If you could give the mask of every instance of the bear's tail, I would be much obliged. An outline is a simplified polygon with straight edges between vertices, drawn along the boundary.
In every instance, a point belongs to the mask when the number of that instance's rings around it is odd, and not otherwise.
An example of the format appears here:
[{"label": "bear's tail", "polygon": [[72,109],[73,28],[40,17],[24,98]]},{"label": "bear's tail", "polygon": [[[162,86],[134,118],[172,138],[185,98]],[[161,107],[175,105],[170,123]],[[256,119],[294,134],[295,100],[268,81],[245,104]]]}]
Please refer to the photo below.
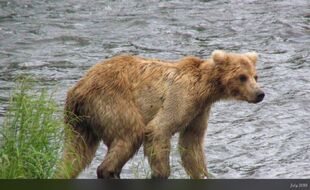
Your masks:
[{"label": "bear's tail", "polygon": [[83,125],[84,121],[70,122],[66,121],[67,127],[65,130],[65,141],[63,153],[62,158],[59,163],[57,167],[56,174],[55,172],[54,178],[59,179],[67,179],[76,178],[82,170],[90,164],[95,154],[99,144],[99,139],[92,131],[88,126]]}]

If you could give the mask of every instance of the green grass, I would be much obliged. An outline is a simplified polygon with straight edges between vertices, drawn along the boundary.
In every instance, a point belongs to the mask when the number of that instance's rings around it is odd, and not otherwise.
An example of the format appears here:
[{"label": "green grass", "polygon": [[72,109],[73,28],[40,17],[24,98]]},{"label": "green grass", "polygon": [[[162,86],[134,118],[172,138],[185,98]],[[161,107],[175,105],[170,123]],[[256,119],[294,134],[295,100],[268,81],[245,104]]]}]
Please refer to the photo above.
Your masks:
[{"label": "green grass", "polygon": [[21,178],[34,179],[51,178],[55,172],[57,161],[59,160],[63,144],[62,142],[64,126],[61,111],[52,96],[54,94],[48,92],[46,89],[34,90],[37,82],[28,79],[17,81],[15,90],[13,91],[9,102],[9,106],[3,123],[0,127],[0,178],[5,179],[12,179]]}]

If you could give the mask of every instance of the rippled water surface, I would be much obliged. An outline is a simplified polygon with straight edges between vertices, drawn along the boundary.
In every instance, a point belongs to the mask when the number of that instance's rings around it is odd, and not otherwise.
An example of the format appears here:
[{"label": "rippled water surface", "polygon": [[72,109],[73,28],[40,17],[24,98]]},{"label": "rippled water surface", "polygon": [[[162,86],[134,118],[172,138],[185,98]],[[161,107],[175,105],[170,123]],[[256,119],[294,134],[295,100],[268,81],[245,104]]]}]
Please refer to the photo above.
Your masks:
[{"label": "rippled water surface", "polygon": [[[210,172],[217,178],[310,178],[310,64],[309,60],[310,40],[310,2],[306,0],[280,0],[274,1],[260,0],[202,1],[178,0],[166,1],[138,0],[126,1],[72,0],[65,1],[55,0],[12,0],[6,1],[0,0],[0,103],[0,121],[5,111],[10,91],[13,87],[13,79],[20,74],[30,74],[43,81],[42,85],[54,88],[58,84],[57,100],[63,105],[67,89],[77,81],[88,68],[100,60],[121,53],[128,53],[164,59],[178,59],[187,54],[207,58],[214,49],[223,49],[236,52],[256,51],[261,55],[258,66],[259,80],[266,94],[265,101],[256,105],[237,102],[223,102],[214,104],[205,141],[205,149]],[[141,151],[124,167],[121,177],[126,178],[144,178],[149,175],[149,167]],[[185,173],[180,164],[180,160],[176,147],[176,135],[171,156],[172,178],[186,178]],[[90,167],[81,174],[79,178],[96,178],[96,168],[102,161],[106,148],[102,145]]]}]

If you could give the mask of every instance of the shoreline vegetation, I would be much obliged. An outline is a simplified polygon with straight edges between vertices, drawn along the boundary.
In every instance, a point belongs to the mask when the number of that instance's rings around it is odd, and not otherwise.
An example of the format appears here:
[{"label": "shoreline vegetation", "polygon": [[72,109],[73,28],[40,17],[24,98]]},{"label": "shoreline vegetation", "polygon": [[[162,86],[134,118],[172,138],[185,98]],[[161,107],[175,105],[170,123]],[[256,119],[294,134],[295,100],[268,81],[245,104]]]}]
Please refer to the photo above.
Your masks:
[{"label": "shoreline vegetation", "polygon": [[25,79],[18,79],[15,84],[16,84],[9,101],[9,106],[2,125],[0,127],[0,179],[51,179],[56,171],[56,166],[61,154],[63,146],[63,131],[64,133],[63,112],[53,98],[53,93],[49,93],[47,89],[40,89],[38,90],[34,88],[37,82],[32,79],[27,78]]}]

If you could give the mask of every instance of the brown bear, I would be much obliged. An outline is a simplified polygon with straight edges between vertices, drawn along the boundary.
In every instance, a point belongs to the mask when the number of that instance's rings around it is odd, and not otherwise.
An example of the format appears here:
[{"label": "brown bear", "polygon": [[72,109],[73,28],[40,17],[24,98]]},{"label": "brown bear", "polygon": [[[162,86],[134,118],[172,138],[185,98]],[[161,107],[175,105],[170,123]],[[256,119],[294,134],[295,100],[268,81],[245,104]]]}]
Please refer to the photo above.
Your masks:
[{"label": "brown bear", "polygon": [[255,67],[257,60],[257,54],[253,52],[242,54],[229,53],[216,49],[209,60],[205,60],[195,57],[186,57],[178,61],[165,61],[128,55],[121,55],[99,63],[90,68],[84,77],[68,92],[65,109],[66,113],[65,121],[71,130],[66,131],[65,147],[61,166],[62,170],[57,174],[57,178],[74,178],[91,162],[99,144],[102,140],[108,149],[103,161],[97,169],[97,178],[120,178],[120,173],[124,165],[137,151],[143,142],[145,156],[147,156],[152,172],[152,178],[168,178],[170,174],[169,158],[171,137],[179,131],[179,147],[182,163],[188,175],[192,178],[206,178],[207,174],[203,144],[204,135],[206,130],[211,106],[216,101],[227,99],[233,99],[245,101],[252,103],[257,103],[263,100],[264,94],[257,83],[257,76]]}]

